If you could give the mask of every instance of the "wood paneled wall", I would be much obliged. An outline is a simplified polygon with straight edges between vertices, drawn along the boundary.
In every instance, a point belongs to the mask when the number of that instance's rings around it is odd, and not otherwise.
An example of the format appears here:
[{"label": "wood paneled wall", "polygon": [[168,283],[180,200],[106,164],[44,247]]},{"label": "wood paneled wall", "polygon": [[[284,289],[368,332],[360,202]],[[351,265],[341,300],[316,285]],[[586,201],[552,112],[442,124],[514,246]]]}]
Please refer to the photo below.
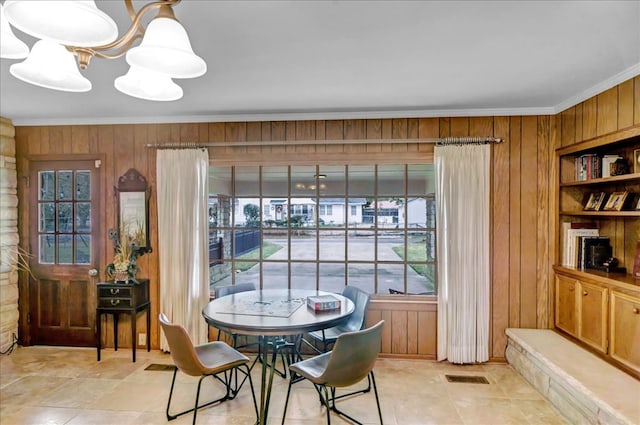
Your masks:
[{"label": "wood paneled wall", "polygon": [[[389,144],[384,140],[439,137],[490,136],[502,137],[506,142],[494,145],[492,156],[491,338],[490,354],[493,359],[503,359],[506,346],[505,328],[510,327],[546,328],[551,322],[550,276],[557,249],[553,244],[555,203],[550,189],[557,171],[553,160],[556,147],[640,121],[640,83],[637,77],[555,116],[519,116],[296,121],[162,124],[16,127],[16,140],[19,175],[27,173],[28,160],[32,158],[82,156],[103,160],[105,220],[100,225],[103,231],[101,271],[110,260],[111,246],[106,237],[107,229],[115,226],[116,220],[113,189],[118,177],[132,167],[146,176],[152,188],[150,211],[152,246],[157,247],[156,179],[155,150],[146,148],[146,143],[233,142],[256,141],[290,141],[286,146],[248,146],[212,148],[209,153],[213,164],[280,163],[412,162],[433,158],[433,145],[411,143]],[[372,302],[368,322],[384,317],[389,325],[385,330],[383,352],[394,355],[434,358],[436,308],[432,302],[387,300],[383,298]],[[141,257],[141,275],[151,279],[152,328],[149,332],[153,347],[158,347],[158,258],[155,252]],[[125,323],[119,337],[125,346],[131,343]],[[21,240],[28,240],[28,223],[20,222]],[[296,140],[318,140],[318,145],[296,145]],[[352,139],[371,139],[371,144],[348,144]],[[344,144],[323,144],[322,140],[344,140]],[[22,314],[21,331],[28,330]],[[20,186],[18,196],[24,196],[26,187]],[[144,329],[144,322],[141,316],[137,328]],[[21,313],[27,309],[21,301]]]}]

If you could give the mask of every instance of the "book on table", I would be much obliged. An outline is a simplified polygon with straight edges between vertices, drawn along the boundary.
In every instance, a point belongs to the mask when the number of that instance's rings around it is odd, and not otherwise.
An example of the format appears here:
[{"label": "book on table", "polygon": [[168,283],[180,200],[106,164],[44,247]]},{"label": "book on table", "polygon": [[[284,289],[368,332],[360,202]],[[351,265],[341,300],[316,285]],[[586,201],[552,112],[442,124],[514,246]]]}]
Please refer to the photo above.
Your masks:
[{"label": "book on table", "polygon": [[307,297],[307,307],[316,312],[322,312],[335,310],[341,308],[341,303],[339,299],[332,295],[318,295],[316,296],[311,296]]}]

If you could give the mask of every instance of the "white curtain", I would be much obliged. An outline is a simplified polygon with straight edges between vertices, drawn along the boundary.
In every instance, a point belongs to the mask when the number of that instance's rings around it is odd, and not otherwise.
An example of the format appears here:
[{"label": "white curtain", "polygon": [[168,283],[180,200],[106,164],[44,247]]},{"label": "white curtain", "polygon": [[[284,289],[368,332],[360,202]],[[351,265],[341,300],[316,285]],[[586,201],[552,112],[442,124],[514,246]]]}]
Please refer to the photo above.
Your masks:
[{"label": "white curtain", "polygon": [[447,145],[435,147],[438,295],[437,360],[448,360],[453,363],[475,363],[488,361],[489,355],[489,242],[490,145]]},{"label": "white curtain", "polygon": [[[166,314],[172,322],[184,326],[195,345],[207,342],[208,327],[201,313],[209,298],[208,243],[208,152],[203,149],[181,149],[177,150],[157,150],[157,192],[160,277],[160,312]],[[165,351],[170,350],[165,337],[161,334],[161,349]]]}]

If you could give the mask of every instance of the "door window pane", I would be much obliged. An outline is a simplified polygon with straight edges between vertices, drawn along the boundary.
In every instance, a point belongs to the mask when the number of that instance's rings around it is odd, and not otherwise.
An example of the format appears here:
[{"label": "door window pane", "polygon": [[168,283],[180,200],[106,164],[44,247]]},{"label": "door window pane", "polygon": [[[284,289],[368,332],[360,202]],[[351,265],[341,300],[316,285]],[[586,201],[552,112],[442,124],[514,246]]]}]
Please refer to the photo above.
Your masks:
[{"label": "door window pane", "polygon": [[57,264],[73,264],[73,239],[72,235],[61,234],[57,236],[57,251],[58,255]]},{"label": "door window pane", "polygon": [[91,261],[91,235],[86,234],[84,235],[75,235],[75,264],[89,264]]},{"label": "door window pane", "polygon": [[76,171],[76,200],[90,200],[91,192],[90,171]]},{"label": "door window pane", "polygon": [[39,262],[42,264],[55,264],[55,235],[40,235],[39,240]]},{"label": "door window pane", "polygon": [[76,203],[76,220],[75,224],[76,228],[76,232],[81,233],[91,233],[91,204],[87,202],[82,203]]},{"label": "door window pane", "polygon": [[51,201],[55,199],[55,173],[52,171],[46,171],[44,172],[39,172],[39,183],[40,187],[39,194],[39,200],[46,201]]},{"label": "door window pane", "polygon": [[73,204],[69,202],[68,203],[57,203],[58,207],[57,228],[58,232],[69,233],[73,232],[73,219],[72,214],[73,208]]},{"label": "door window pane", "polygon": [[57,192],[57,200],[73,200],[73,186],[72,181],[73,173],[70,171],[58,171],[57,174],[58,183]]},{"label": "door window pane", "polygon": [[55,232],[55,203],[40,203],[38,207],[39,209],[39,232],[46,233]]}]

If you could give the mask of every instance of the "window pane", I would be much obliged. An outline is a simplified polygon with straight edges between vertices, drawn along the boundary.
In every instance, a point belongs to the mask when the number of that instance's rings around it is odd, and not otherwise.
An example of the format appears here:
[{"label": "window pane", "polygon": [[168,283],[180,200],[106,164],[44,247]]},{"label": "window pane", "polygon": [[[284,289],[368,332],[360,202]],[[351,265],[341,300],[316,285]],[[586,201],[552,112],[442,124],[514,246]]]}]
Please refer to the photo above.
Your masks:
[{"label": "window pane", "polygon": [[58,171],[57,174],[58,183],[57,194],[57,200],[73,200],[73,194],[72,177],[73,173],[70,171]]},{"label": "window pane", "polygon": [[234,256],[244,259],[259,259],[260,233],[259,229],[236,229],[234,232],[234,239],[233,243],[234,251]]},{"label": "window pane", "polygon": [[288,244],[286,231],[280,230],[263,230],[262,257],[264,259],[268,258],[272,260],[287,260],[288,256],[288,250],[287,248]]},{"label": "window pane", "polygon": [[342,293],[345,286],[345,278],[346,266],[344,263],[328,264],[322,263],[324,264],[320,264],[319,283],[319,290],[337,293]]},{"label": "window pane", "polygon": [[316,261],[316,232],[309,230],[302,233],[296,230],[291,235],[291,260],[301,260]]},{"label": "window pane", "polygon": [[435,193],[435,187],[434,164],[421,164],[417,165],[413,164],[407,166],[408,181],[407,186],[407,193],[410,195],[421,195]]},{"label": "window pane", "polygon": [[423,229],[427,227],[427,202],[425,198],[420,198],[414,197],[408,199],[407,204],[406,210],[407,222],[406,224],[408,229]]},{"label": "window pane", "polygon": [[375,258],[375,239],[373,231],[366,231],[358,230],[356,231],[350,231],[348,242],[348,261],[373,261]]},{"label": "window pane", "polygon": [[55,232],[55,203],[40,203],[38,207],[39,209],[39,232]]},{"label": "window pane", "polygon": [[244,166],[244,167],[235,167],[235,176],[236,180],[235,191],[236,196],[259,196],[259,177],[260,179],[259,167],[254,167]]},{"label": "window pane", "polygon": [[291,289],[307,289],[311,290],[316,289],[316,263],[291,263]]},{"label": "window pane", "polygon": [[425,294],[427,293],[432,294],[435,286],[434,284],[435,280],[434,272],[435,264],[413,263],[409,263],[407,271],[407,284],[409,293],[418,294]]},{"label": "window pane", "polygon": [[58,216],[57,218],[58,224],[57,228],[58,232],[67,233],[71,233],[73,230],[73,216],[72,218],[73,203],[58,203]]},{"label": "window pane", "polygon": [[284,166],[277,167],[262,167],[262,196],[269,197],[269,196],[286,197],[288,190],[288,167]]},{"label": "window pane", "polygon": [[76,232],[83,233],[87,233],[91,232],[91,203],[76,203]]},{"label": "window pane", "polygon": [[75,235],[75,264],[89,264],[91,260],[91,235]]},{"label": "window pane", "polygon": [[55,260],[55,235],[40,235],[39,240],[39,263],[44,264],[54,264]]},{"label": "window pane", "polygon": [[39,172],[39,200],[50,201],[55,199],[55,175],[53,171],[45,171],[43,172]]},{"label": "window pane", "polygon": [[210,194],[232,196],[232,167],[216,166],[214,167],[209,167],[209,190]]},{"label": "window pane", "polygon": [[253,197],[251,198],[237,198],[233,208],[235,208],[234,217],[236,227],[257,227],[260,223],[260,199]]},{"label": "window pane", "polygon": [[345,170],[345,166],[338,165],[340,166],[320,166],[319,169],[320,169],[316,182],[320,190],[321,195],[328,196],[340,196],[344,197],[345,193],[345,185],[346,181]]},{"label": "window pane", "polygon": [[319,233],[319,239],[320,251],[319,258],[325,261],[345,261],[345,235],[343,231],[337,230],[321,230]]},{"label": "window pane", "polygon": [[[263,289],[279,289],[288,288],[288,265],[286,262],[280,263],[273,263],[263,262]],[[299,284],[303,284],[297,279],[292,281],[292,288],[297,288]]]},{"label": "window pane", "polygon": [[289,215],[290,227],[293,229],[298,229],[307,227],[311,227],[315,225],[315,217],[316,203],[315,198],[305,197],[298,197],[294,198],[292,197],[290,201],[289,210],[290,217]]},{"label": "window pane", "polygon": [[58,264],[73,264],[73,240],[72,235],[58,235],[57,238]]},{"label": "window pane", "polygon": [[378,264],[378,284],[377,293],[385,294],[389,294],[389,289],[404,291],[404,264]]},{"label": "window pane", "polygon": [[318,213],[320,226],[337,227],[343,227],[345,222],[344,220],[345,212],[345,202],[344,198],[319,198]]},{"label": "window pane", "polygon": [[287,214],[287,201],[286,196],[279,198],[263,198],[263,227],[275,228],[286,228],[287,224],[286,222]]},{"label": "window pane", "polygon": [[359,288],[370,294],[375,293],[375,266],[374,262],[369,264],[349,264],[348,269],[348,284]]},{"label": "window pane", "polygon": [[[235,284],[242,283],[253,283],[257,289],[259,286],[259,263],[256,261],[237,261],[234,263],[235,279]],[[231,284],[230,278],[226,284]]]},{"label": "window pane", "polygon": [[316,180],[314,177],[316,173],[316,166],[293,166],[291,169],[291,192],[292,196],[311,197],[316,197]]},{"label": "window pane", "polygon": [[390,231],[380,231],[378,234],[378,256],[377,260],[382,261],[402,261],[404,257],[404,235],[402,232]]},{"label": "window pane", "polygon": [[76,200],[90,200],[91,196],[90,171],[76,171]]},{"label": "window pane", "polygon": [[384,196],[396,196],[405,192],[405,179],[404,177],[405,167],[401,165],[378,165],[378,189],[377,194]]},{"label": "window pane", "polygon": [[363,166],[348,166],[348,190],[350,195],[354,196],[370,196],[374,195],[375,167],[371,165],[367,165]]},{"label": "window pane", "polygon": [[363,216],[362,218],[363,209],[367,203],[367,198],[348,198],[348,205],[347,216],[346,220],[350,228],[351,227],[357,227],[355,228],[363,227]]}]

